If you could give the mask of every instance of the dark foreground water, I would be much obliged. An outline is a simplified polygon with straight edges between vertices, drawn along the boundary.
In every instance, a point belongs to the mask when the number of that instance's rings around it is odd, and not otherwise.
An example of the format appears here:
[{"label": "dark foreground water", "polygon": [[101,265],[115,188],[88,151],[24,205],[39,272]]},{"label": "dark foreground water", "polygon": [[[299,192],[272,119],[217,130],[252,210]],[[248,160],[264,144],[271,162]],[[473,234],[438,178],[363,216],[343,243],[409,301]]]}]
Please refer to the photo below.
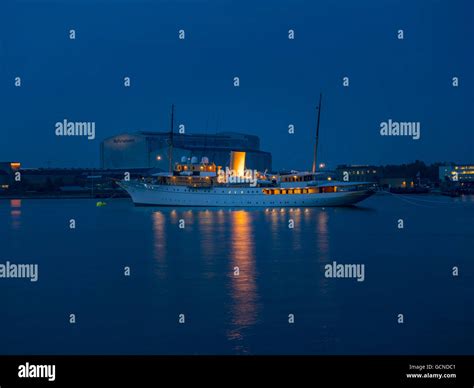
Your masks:
[{"label": "dark foreground water", "polygon": [[[109,200],[106,207],[96,207],[93,200],[0,200],[0,263],[10,262],[39,264],[39,279],[35,284],[26,279],[0,279],[0,354],[373,354],[474,354],[474,229],[474,198],[379,195],[354,208],[241,210],[145,208],[134,207],[128,199]],[[331,262],[365,264],[365,280],[325,278],[324,265]],[[124,277],[124,266],[131,266],[131,277]],[[452,266],[459,266],[459,277],[452,277]],[[76,230],[69,229],[69,219],[76,219]],[[397,219],[404,219],[404,230],[397,229]],[[70,313],[76,314],[76,324],[69,324]],[[295,323],[288,324],[288,314],[294,314]],[[404,324],[397,323],[398,314],[404,314]],[[179,314],[184,314],[185,324],[178,323]],[[186,222],[183,230],[179,228],[180,218]],[[290,219],[294,220],[294,230],[288,227]],[[234,267],[239,267],[240,275],[234,276]]]}]

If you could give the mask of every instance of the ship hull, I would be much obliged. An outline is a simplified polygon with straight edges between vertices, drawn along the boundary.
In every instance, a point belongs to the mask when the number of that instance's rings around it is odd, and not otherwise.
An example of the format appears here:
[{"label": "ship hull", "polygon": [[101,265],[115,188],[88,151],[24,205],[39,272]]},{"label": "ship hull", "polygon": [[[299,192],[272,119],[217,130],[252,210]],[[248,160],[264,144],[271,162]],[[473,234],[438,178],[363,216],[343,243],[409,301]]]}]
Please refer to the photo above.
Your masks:
[{"label": "ship hull", "polygon": [[375,192],[370,189],[327,193],[307,194],[269,195],[263,193],[263,188],[237,188],[223,187],[201,188],[190,188],[181,186],[165,185],[153,185],[136,182],[122,182],[121,185],[129,194],[136,206],[171,206],[176,207],[180,206],[191,207],[305,207],[340,206],[347,206],[355,204],[371,196]]}]

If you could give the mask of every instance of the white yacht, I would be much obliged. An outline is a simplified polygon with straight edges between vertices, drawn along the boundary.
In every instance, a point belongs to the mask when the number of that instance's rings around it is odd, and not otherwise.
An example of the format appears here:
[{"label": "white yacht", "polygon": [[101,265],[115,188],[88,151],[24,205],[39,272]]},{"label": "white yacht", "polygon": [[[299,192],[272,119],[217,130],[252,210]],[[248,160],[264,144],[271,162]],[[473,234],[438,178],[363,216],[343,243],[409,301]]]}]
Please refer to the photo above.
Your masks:
[{"label": "white yacht", "polygon": [[[244,184],[218,183],[208,176],[183,176],[179,175],[167,176],[161,176],[152,182],[140,181],[121,181],[119,185],[128,192],[136,205],[168,206],[245,207],[303,207],[326,206],[348,206],[359,202],[376,193],[372,183],[354,183],[330,181],[324,182],[314,180],[314,176],[310,173],[306,174],[300,173],[294,176],[280,176],[278,182],[259,180],[254,187],[250,183]],[[307,181],[297,180],[307,178]]]},{"label": "white yacht", "polygon": [[318,123],[314,151],[313,172],[290,171],[285,173],[270,174],[245,169],[245,152],[234,151],[230,152],[230,166],[225,168],[210,162],[205,156],[199,162],[197,157],[184,157],[172,167],[173,110],[171,117],[171,126],[168,157],[169,161],[169,172],[155,174],[151,178],[139,180],[120,181],[119,185],[127,191],[136,205],[165,206],[182,206],[191,207],[195,206],[216,207],[303,207],[326,206],[347,206],[360,202],[375,193],[375,186],[371,183],[333,181],[330,177],[318,179],[322,174],[316,173],[316,156],[319,128],[320,101],[318,112]]}]

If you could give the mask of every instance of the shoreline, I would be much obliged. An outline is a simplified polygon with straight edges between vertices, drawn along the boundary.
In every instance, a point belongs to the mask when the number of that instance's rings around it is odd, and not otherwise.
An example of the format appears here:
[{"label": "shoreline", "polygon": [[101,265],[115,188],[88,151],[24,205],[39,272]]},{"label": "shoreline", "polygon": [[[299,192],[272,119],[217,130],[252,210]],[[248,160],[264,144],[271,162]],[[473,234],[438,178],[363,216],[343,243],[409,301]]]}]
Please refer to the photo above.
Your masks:
[{"label": "shoreline", "polygon": [[[131,198],[126,192],[122,192],[111,195],[99,194],[94,195],[76,194],[61,194],[57,195],[51,194],[41,194],[27,195],[23,194],[13,195],[0,195],[0,200],[33,199],[65,199],[63,200],[72,199],[92,199],[105,200],[116,199]],[[448,196],[440,191],[434,191],[427,193],[402,193],[394,194],[384,190],[380,190],[375,193],[376,196],[388,195],[390,194],[400,196],[434,196],[438,197],[443,196],[443,197]],[[462,196],[473,195],[468,193],[466,194],[462,194]]]},{"label": "shoreline", "polygon": [[23,194],[15,195],[0,195],[0,200],[5,199],[3,200],[22,199],[100,199],[105,200],[123,198],[130,198],[129,194],[123,193],[113,195],[93,195],[75,194],[63,195],[65,194],[57,195],[48,194],[40,195],[27,195]]}]

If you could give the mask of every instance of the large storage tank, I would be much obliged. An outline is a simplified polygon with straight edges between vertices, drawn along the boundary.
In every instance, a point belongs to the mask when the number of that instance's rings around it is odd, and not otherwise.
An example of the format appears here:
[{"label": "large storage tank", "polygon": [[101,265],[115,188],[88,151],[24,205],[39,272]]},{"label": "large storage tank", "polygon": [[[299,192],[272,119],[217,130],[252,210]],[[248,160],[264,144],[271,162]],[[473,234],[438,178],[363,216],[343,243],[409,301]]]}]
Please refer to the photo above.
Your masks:
[{"label": "large storage tank", "polygon": [[[194,156],[198,158],[208,157],[209,162],[223,167],[230,166],[230,152],[235,149],[245,153],[244,164],[246,169],[255,169],[260,171],[271,170],[272,166],[271,153],[259,150],[260,142],[258,136],[239,133],[228,133],[204,134],[183,134],[175,133],[173,137],[173,162],[179,162],[183,157],[190,158]],[[169,151],[169,132],[142,132],[126,133],[108,138],[101,142],[101,167],[105,169],[151,168],[167,171],[169,167],[168,155]]]}]

